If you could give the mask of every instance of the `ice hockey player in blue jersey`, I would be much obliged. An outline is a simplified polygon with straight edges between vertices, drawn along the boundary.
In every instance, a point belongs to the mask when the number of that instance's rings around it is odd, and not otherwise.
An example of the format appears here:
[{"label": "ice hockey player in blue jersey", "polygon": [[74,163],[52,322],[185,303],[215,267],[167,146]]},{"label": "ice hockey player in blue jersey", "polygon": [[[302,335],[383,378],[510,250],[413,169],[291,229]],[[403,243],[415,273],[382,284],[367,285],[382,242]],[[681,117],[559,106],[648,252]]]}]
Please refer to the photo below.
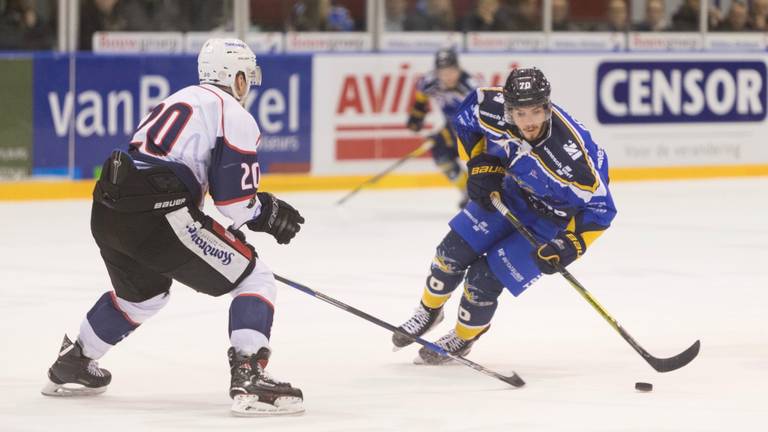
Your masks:
[{"label": "ice hockey player in blue jersey", "polygon": [[465,71],[460,68],[457,53],[451,49],[442,49],[435,54],[435,69],[421,78],[417,84],[414,101],[407,122],[407,127],[415,132],[420,131],[423,127],[425,117],[428,111],[430,102],[440,108],[445,117],[445,124],[443,128],[429,136],[433,160],[440,169],[451,182],[459,188],[463,195],[462,206],[466,203],[466,174],[459,157],[455,133],[451,123],[465,97],[477,87],[473,78]]},{"label": "ice hockey player in blue jersey", "polygon": [[[261,83],[261,70],[251,49],[240,40],[213,38],[205,42],[198,57],[199,85],[186,87],[165,98],[144,118],[132,138],[127,151],[117,150],[106,160],[94,190],[90,227],[111,280],[111,290],[101,295],[82,320],[78,337],[73,341],[65,336],[58,357],[48,372],[49,381],[41,393],[51,396],[90,395],[104,392],[112,379],[109,371],[98,366],[98,360],[169,303],[172,281],[178,281],[197,291],[212,296],[231,296],[228,325],[231,411],[240,416],[290,414],[304,411],[302,390],[270,377],[266,370],[271,351],[269,346],[277,287],[272,272],[239,230],[243,227],[272,235],[279,244],[289,244],[305,220],[291,205],[259,189],[260,171],[257,156],[261,133],[253,116],[244,108],[249,88]],[[216,208],[232,222],[228,229],[201,211],[206,193],[210,195]],[[205,371],[192,370],[192,379]]]},{"label": "ice hockey player in blue jersey", "polygon": [[[550,101],[550,84],[542,72],[534,67],[512,70],[503,87],[480,88],[466,98],[454,120],[461,156],[466,160],[469,174],[467,188],[471,202],[449,222],[450,231],[438,246],[416,313],[399,328],[410,335],[421,336],[436,326],[444,318],[443,306],[460,283],[465,283],[455,327],[435,342],[438,346],[455,355],[466,355],[476,340],[488,330],[497,306],[497,298],[505,288],[517,297],[543,275],[555,273],[554,262],[567,266],[584,254],[596,238],[608,228],[616,212],[609,188],[607,155],[593,140],[588,130],[563,109]],[[537,238],[542,246],[536,250],[518,233],[507,219],[493,208],[490,198],[491,192],[499,192],[505,204]],[[443,364],[451,359],[422,347],[416,360],[428,364]],[[411,339],[395,333],[392,340],[396,348],[411,344]]]}]

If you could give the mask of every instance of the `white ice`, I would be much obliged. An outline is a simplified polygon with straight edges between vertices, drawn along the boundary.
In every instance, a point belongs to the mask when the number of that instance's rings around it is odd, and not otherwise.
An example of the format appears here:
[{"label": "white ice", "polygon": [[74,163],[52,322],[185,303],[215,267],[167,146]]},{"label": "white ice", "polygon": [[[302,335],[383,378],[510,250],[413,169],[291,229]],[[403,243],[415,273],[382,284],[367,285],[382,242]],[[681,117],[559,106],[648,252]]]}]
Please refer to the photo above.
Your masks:
[{"label": "white ice", "polygon": [[[517,371],[528,383],[519,390],[460,365],[437,368],[412,365],[416,347],[392,353],[389,332],[292,288],[281,286],[273,331],[271,372],[304,389],[306,415],[286,418],[233,418],[228,414],[227,317],[229,297],[211,298],[174,284],[170,305],[101,359],[115,377],[106,394],[88,399],[49,398],[39,393],[65,330],[74,336],[85,312],[110,283],[89,230],[88,201],[1,203],[0,268],[0,431],[344,431],[765,431],[768,416],[768,179],[725,180],[617,183],[612,187],[619,213],[614,225],[570,270],[643,347],[657,356],[672,356],[701,338],[701,355],[685,368],[665,374],[655,373],[559,275],[544,278],[517,299],[505,292],[492,327],[468,358],[500,372]],[[446,232],[459,195],[451,189],[363,191],[340,209],[332,204],[343,192],[280,194],[304,213],[308,223],[290,246],[279,246],[264,234],[248,233],[249,239],[274,271],[398,325],[416,306],[435,246]],[[438,337],[453,325],[458,299],[456,294],[448,305],[448,318],[431,337]],[[648,394],[634,391],[635,381],[651,382],[655,389]]]}]

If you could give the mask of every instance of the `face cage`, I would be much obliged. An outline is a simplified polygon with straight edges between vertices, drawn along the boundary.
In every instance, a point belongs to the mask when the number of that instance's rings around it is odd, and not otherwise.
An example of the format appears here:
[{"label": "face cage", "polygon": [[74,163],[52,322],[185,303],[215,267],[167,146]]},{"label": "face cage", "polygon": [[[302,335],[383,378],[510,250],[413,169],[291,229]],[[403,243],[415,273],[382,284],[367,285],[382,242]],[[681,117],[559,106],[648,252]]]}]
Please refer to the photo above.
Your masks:
[{"label": "face cage", "polygon": [[262,82],[262,76],[260,67],[257,65],[252,69],[246,70],[244,74],[246,81],[246,91],[242,98],[238,97],[236,87],[236,78],[232,83],[230,87],[232,94],[244,108],[250,91],[251,86],[260,86]]},{"label": "face cage", "polygon": [[262,83],[262,74],[260,66],[256,65],[253,69],[248,71],[247,75],[247,79],[249,86],[260,86]]}]

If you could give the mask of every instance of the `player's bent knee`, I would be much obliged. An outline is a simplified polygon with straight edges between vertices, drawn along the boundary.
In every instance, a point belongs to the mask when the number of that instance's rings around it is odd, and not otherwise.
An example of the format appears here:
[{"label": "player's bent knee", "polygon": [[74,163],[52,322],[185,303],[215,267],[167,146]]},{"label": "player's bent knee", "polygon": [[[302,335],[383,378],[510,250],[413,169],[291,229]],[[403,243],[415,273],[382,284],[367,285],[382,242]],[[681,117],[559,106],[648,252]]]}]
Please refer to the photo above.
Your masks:
[{"label": "player's bent knee", "polygon": [[170,292],[168,291],[143,301],[137,302],[128,301],[120,298],[119,294],[115,296],[115,302],[117,307],[133,322],[141,324],[165,307],[170,299]]},{"label": "player's bent knee", "polygon": [[433,269],[436,268],[447,274],[463,274],[469,265],[477,259],[477,255],[468,243],[457,233],[452,229],[444,238],[438,246],[436,250],[436,254],[432,265]]},{"label": "player's bent knee", "polygon": [[236,297],[242,295],[250,295],[259,296],[271,304],[274,304],[277,294],[277,285],[273,274],[266,264],[258,258],[255,262],[253,271],[249,274],[233,289],[229,293],[231,296]]},{"label": "player's bent knee", "polygon": [[504,286],[493,273],[484,257],[473,263],[467,272],[466,282],[466,288],[470,301],[483,302],[495,301],[504,289]]}]

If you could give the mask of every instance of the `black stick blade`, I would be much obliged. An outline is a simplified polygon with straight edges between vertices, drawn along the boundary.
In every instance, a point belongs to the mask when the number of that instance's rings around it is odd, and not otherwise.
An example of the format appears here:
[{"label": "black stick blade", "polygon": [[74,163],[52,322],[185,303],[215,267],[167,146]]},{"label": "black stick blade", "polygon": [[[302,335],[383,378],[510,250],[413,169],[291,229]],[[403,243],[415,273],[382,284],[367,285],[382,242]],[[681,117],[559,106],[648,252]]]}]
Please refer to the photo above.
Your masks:
[{"label": "black stick blade", "polygon": [[504,377],[501,378],[501,380],[511,385],[512,386],[517,388],[522,387],[526,384],[524,380],[518,375],[514,372],[513,375]]},{"label": "black stick blade", "polygon": [[646,359],[651,366],[657,371],[661,373],[675,370],[684,367],[698,356],[700,348],[700,341],[698,340],[683,352],[676,356],[664,359],[657,358],[650,356]]}]

